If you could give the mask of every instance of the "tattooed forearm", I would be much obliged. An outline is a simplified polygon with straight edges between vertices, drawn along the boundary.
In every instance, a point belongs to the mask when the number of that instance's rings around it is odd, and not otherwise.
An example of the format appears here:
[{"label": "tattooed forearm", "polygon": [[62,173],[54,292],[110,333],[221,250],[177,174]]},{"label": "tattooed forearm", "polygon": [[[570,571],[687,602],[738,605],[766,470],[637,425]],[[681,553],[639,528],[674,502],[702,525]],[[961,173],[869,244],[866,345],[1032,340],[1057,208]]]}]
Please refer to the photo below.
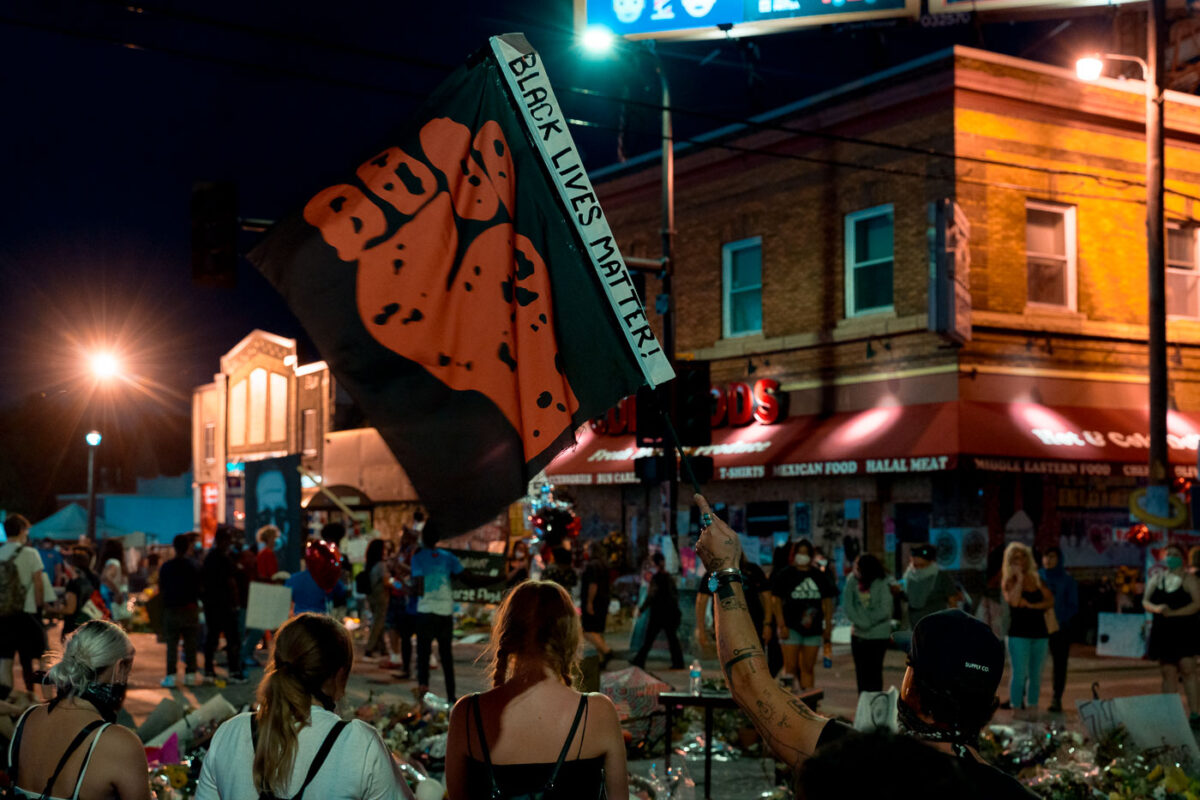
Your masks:
[{"label": "tattooed forearm", "polygon": [[727,611],[740,610],[749,610],[746,604],[735,596],[720,599],[719,604],[720,608]]}]

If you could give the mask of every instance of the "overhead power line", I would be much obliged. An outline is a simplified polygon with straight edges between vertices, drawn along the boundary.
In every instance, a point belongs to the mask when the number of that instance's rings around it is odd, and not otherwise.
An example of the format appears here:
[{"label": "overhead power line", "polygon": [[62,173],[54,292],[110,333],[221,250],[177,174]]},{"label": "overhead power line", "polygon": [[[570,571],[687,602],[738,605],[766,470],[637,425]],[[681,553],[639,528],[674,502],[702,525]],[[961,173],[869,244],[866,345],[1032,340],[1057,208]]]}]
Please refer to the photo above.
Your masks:
[{"label": "overhead power line", "polygon": [[[792,135],[876,148],[922,156],[1014,169],[1060,177],[1082,178],[1129,188],[1144,187],[1144,181],[1120,178],[1079,170],[1063,170],[955,154],[933,149],[792,127],[783,124],[741,119],[711,112],[618,97],[587,89],[557,86],[554,90],[620,103],[627,103],[658,111],[666,109],[673,113],[710,119],[757,130],[775,131]],[[254,69],[270,74],[359,90],[365,89],[390,95],[425,99],[425,95],[414,91],[356,80],[341,79],[327,75],[155,44],[135,43],[124,37],[13,18],[0,16],[1,23],[120,46],[129,49],[161,53],[228,67]],[[913,170],[844,161],[762,148],[737,145],[724,140],[675,137],[674,142],[704,149],[721,149],[733,152],[924,179],[946,179],[975,185],[1043,192],[1044,188],[961,177],[939,176]],[[251,26],[174,12],[155,11],[190,23],[215,25],[246,33],[389,60],[426,69],[449,71],[452,66],[382,51],[331,43],[314,37],[296,36]],[[1145,200],[1054,190],[1057,195],[1110,200],[1145,205]],[[620,132],[619,128],[582,119],[569,119],[569,123],[578,127]],[[1172,189],[1165,189],[1168,194],[1200,202],[1200,197]],[[145,13],[149,9],[118,4],[135,14]],[[95,0],[108,5],[119,5],[111,0]],[[649,136],[655,135],[648,131],[638,131]]]}]

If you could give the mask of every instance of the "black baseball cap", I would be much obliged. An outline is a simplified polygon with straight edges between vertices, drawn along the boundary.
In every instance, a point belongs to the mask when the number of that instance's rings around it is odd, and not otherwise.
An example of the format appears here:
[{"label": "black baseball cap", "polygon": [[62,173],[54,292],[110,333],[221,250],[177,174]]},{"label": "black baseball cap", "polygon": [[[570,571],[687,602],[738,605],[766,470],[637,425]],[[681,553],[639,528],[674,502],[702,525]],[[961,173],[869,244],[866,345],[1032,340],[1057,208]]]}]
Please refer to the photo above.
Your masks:
[{"label": "black baseball cap", "polygon": [[952,693],[985,703],[990,703],[1000,684],[1005,662],[1005,647],[987,624],[957,609],[933,613],[921,619],[913,630],[907,649],[914,676],[920,684],[945,693]]},{"label": "black baseball cap", "polygon": [[935,561],[937,557],[937,550],[936,546],[930,543],[920,543],[912,546],[910,555],[931,561]]}]

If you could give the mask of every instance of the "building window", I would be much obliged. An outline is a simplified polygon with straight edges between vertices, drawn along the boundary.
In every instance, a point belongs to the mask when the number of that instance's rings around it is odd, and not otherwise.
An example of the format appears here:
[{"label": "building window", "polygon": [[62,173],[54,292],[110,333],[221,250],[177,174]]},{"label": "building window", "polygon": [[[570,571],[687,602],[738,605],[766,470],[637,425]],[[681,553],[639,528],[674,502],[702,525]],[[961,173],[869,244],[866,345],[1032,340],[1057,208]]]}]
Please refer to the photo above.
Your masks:
[{"label": "building window", "polygon": [[216,459],[216,426],[214,422],[205,423],[203,435],[203,451],[205,463],[214,463]]},{"label": "building window", "polygon": [[1197,268],[1197,239],[1195,227],[1169,226],[1167,232],[1166,308],[1168,316],[1179,318],[1200,319],[1200,293],[1197,289],[1197,280],[1200,275]]},{"label": "building window", "polygon": [[846,317],[893,311],[894,236],[894,208],[889,204],[847,214],[845,219],[846,287]]},{"label": "building window", "polygon": [[309,408],[302,411],[301,424],[301,436],[303,455],[315,455],[317,451],[317,442],[316,409]]},{"label": "building window", "polygon": [[762,333],[762,255],[761,236],[723,244],[722,252],[723,266],[723,336],[727,338]]},{"label": "building window", "polygon": [[249,444],[263,444],[266,440],[267,404],[267,394],[268,380],[267,371],[263,368],[257,368],[251,371],[249,378],[249,399],[247,435]]},{"label": "building window", "polygon": [[243,379],[234,383],[230,391],[228,403],[229,413],[229,441],[231,446],[240,447],[245,445],[246,439],[247,381]]},{"label": "building window", "polygon": [[270,392],[269,433],[271,442],[284,442],[287,438],[288,386],[288,380],[286,376],[271,372],[269,384]]},{"label": "building window", "polygon": [[1027,302],[1031,305],[1051,307],[1076,310],[1075,217],[1075,207],[1032,201],[1026,201],[1026,214]]}]

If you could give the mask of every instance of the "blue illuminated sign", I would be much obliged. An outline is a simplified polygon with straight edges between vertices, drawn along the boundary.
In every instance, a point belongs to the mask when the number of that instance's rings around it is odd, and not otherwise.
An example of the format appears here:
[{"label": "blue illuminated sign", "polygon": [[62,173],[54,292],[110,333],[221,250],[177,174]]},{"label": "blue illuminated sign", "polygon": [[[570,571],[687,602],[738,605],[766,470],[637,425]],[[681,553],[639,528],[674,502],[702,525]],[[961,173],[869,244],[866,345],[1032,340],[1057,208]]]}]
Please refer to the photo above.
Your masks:
[{"label": "blue illuminated sign", "polygon": [[577,19],[586,26],[604,26],[617,35],[632,38],[705,38],[724,35],[719,26],[730,25],[743,28],[734,32],[743,35],[773,32],[780,29],[877,18],[919,15],[920,0],[577,0]]}]

